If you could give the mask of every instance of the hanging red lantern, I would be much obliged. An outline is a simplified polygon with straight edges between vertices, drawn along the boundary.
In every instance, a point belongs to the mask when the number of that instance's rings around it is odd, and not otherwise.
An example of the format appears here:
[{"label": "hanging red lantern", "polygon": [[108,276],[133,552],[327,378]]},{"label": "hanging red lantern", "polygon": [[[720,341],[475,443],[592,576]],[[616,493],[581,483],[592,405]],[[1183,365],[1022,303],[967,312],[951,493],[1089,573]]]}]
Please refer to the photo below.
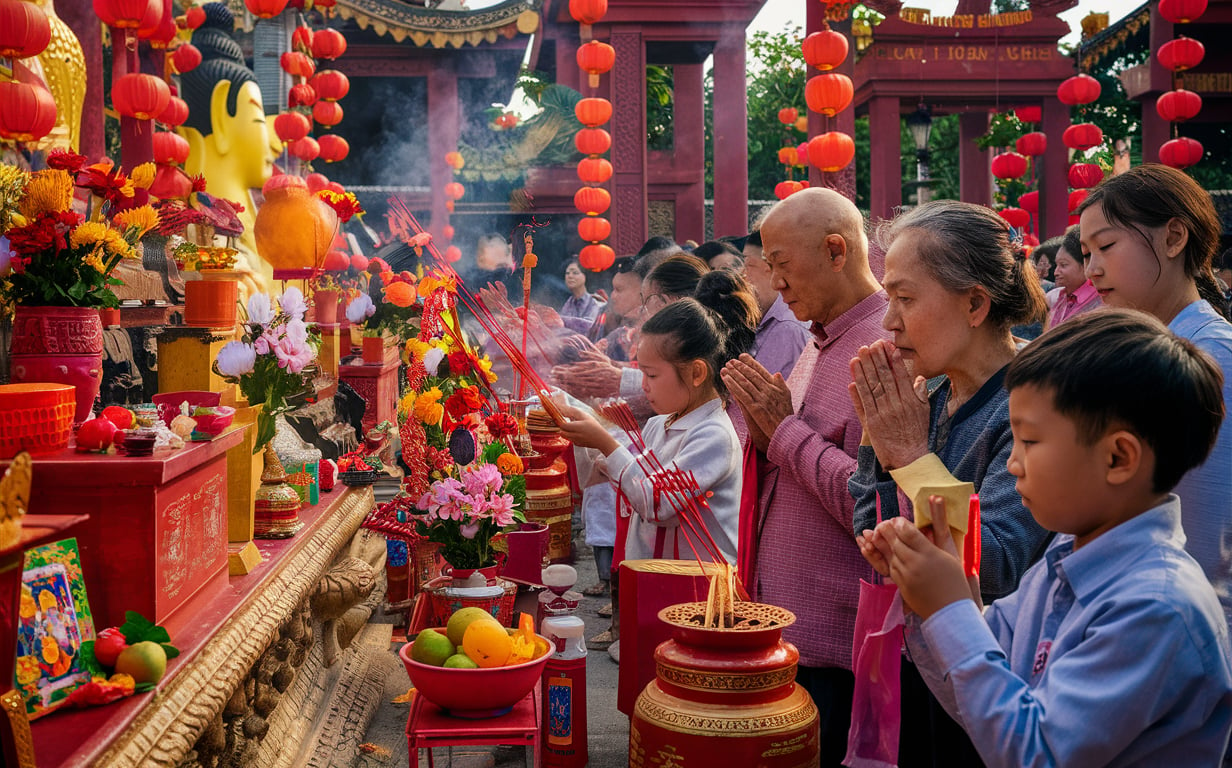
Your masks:
[{"label": "hanging red lantern", "polygon": [[854,93],[852,80],[845,75],[837,73],[827,73],[815,76],[807,81],[805,93],[806,101],[810,109],[821,114],[832,117],[845,109],[850,105]]},{"label": "hanging red lantern", "polygon": [[312,43],[312,56],[317,59],[333,60],[342,56],[348,47],[345,37],[336,29],[328,28],[314,32]]},{"label": "hanging red lantern", "polygon": [[610,207],[611,201],[610,194],[604,189],[600,187],[588,187],[581,187],[574,195],[574,203],[577,210],[589,216],[595,216],[603,214]]},{"label": "hanging red lantern", "polygon": [[292,32],[292,50],[299,51],[306,54],[311,54],[314,34],[313,30],[309,27],[305,26],[299,26]]},{"label": "hanging red lantern", "polygon": [[183,164],[188,158],[190,150],[188,141],[179,135],[172,132],[163,131],[153,133],[153,159],[155,163],[166,164]]},{"label": "hanging red lantern", "polygon": [[442,235],[445,240],[452,240],[455,235],[455,228],[451,225],[446,224],[442,229]]},{"label": "hanging red lantern", "polygon": [[1100,145],[1103,141],[1103,133],[1099,127],[1091,123],[1079,123],[1070,126],[1064,131],[1062,139],[1065,146],[1075,150],[1084,151]]},{"label": "hanging red lantern", "polygon": [[57,112],[54,99],[48,90],[42,85],[15,81],[0,81],[0,103],[6,107],[0,110],[0,137],[22,142],[37,141],[47,135],[55,125]]},{"label": "hanging red lantern", "polygon": [[288,108],[294,108],[300,106],[310,106],[316,103],[318,99],[317,90],[307,83],[299,83],[292,86],[288,93]]},{"label": "hanging red lantern", "polygon": [[462,252],[456,245],[450,245],[445,250],[443,255],[448,263],[455,263],[462,258]]},{"label": "hanging red lantern", "polygon": [[160,50],[165,50],[177,36],[177,29],[171,4],[168,1],[165,5],[161,3],[149,5],[147,14],[138,28],[138,38],[149,41],[151,47]]},{"label": "hanging red lantern", "polygon": [[1078,74],[1067,79],[1058,86],[1057,92],[1058,100],[1067,105],[1082,105],[1096,101],[1100,96],[1102,89],[1098,80],[1086,74]]},{"label": "hanging red lantern", "polygon": [[586,98],[579,100],[575,107],[575,115],[580,122],[587,127],[594,128],[607,123],[612,118],[612,104],[608,99],[597,98]]},{"label": "hanging red lantern", "polygon": [[1207,7],[1207,0],[1160,0],[1158,11],[1162,17],[1175,24],[1191,22],[1203,15]]},{"label": "hanging red lantern", "polygon": [[845,61],[849,51],[849,45],[846,37],[842,34],[829,29],[810,34],[803,40],[802,47],[803,57],[808,65],[822,71],[830,70],[840,65]]},{"label": "hanging red lantern", "polygon": [[445,185],[444,190],[445,195],[448,200],[457,200],[462,198],[465,193],[465,186],[458,182],[450,182]]},{"label": "hanging red lantern", "polygon": [[785,125],[793,125],[798,118],[798,110],[793,107],[788,107],[778,110],[778,120]]},{"label": "hanging red lantern", "polygon": [[206,15],[204,9],[198,5],[188,8],[185,14],[185,27],[190,30],[194,30],[200,27],[206,21]]},{"label": "hanging red lantern", "polygon": [[343,109],[338,103],[326,101],[317,101],[314,105],[312,109],[313,120],[317,123],[329,127],[335,126],[343,120]]},{"label": "hanging red lantern", "polygon": [[[320,10],[328,15],[328,9],[332,8],[336,6],[336,0],[315,0],[312,5],[313,9]],[[294,0],[298,3],[303,2],[303,0]]]},{"label": "hanging red lantern", "polygon": [[1068,177],[1070,187],[1077,189],[1086,189],[1094,187],[1102,181],[1104,176],[1102,168],[1098,165],[1093,163],[1077,163],[1070,166]]},{"label": "hanging red lantern", "polygon": [[804,142],[796,146],[797,160],[796,165],[801,167],[809,165],[808,142]]},{"label": "hanging red lantern", "polygon": [[1181,72],[1198,66],[1204,58],[1205,49],[1202,43],[1192,38],[1181,36],[1162,45],[1156,53],[1156,57],[1162,66],[1174,72]]},{"label": "hanging red lantern", "polygon": [[[308,190],[313,194],[327,188],[331,181],[325,175],[318,172],[312,172],[307,175],[303,181]],[[293,180],[291,183],[294,184]]]},{"label": "hanging red lantern", "polygon": [[1002,218],[1014,228],[1020,230],[1024,229],[1030,224],[1030,214],[1022,208],[1018,207],[1008,207],[997,211],[998,215]]},{"label": "hanging red lantern", "polygon": [[25,58],[36,56],[46,49],[50,41],[50,23],[46,14],[38,5],[20,0],[0,0],[0,58]]},{"label": "hanging red lantern", "polygon": [[1018,205],[1024,210],[1032,214],[1037,214],[1039,211],[1039,198],[1040,192],[1033,190],[1019,195]]},{"label": "hanging red lantern", "polygon": [[136,29],[140,27],[151,7],[155,7],[160,15],[163,7],[162,0],[93,0],[93,8],[96,15],[108,26],[123,29]]},{"label": "hanging red lantern", "polygon": [[288,4],[288,0],[245,0],[245,5],[250,13],[262,19],[269,19],[279,15],[284,11]]},{"label": "hanging red lantern", "polygon": [[583,182],[589,184],[601,184],[609,180],[613,174],[613,166],[609,161],[603,158],[589,157],[579,161],[577,168],[578,177]]},{"label": "hanging red lantern", "polygon": [[280,66],[286,73],[294,77],[301,77],[305,79],[311,78],[315,73],[316,68],[314,62],[305,54],[298,52],[284,52],[280,57]]},{"label": "hanging red lantern", "polygon": [[611,267],[615,260],[615,254],[612,248],[606,244],[596,243],[584,247],[579,254],[579,264],[590,271],[601,272]]},{"label": "hanging red lantern", "polygon": [[111,91],[112,103],[121,115],[143,120],[152,119],[159,116],[167,106],[171,96],[169,89],[165,81],[155,76],[142,73],[131,73],[123,76],[114,82]]},{"label": "hanging red lantern", "polygon": [[289,143],[287,147],[288,153],[306,163],[310,163],[320,155],[320,145],[312,136],[305,136]]},{"label": "hanging red lantern", "polygon": [[844,133],[836,131],[831,131],[817,136],[810,140],[808,148],[808,157],[810,162],[824,172],[836,172],[846,167],[854,159],[855,149],[854,143],[851,137]]},{"label": "hanging red lantern", "polygon": [[779,149],[777,155],[779,162],[785,165],[792,166],[797,165],[799,158],[798,152],[795,147],[787,146]]},{"label": "hanging red lantern", "polygon": [[802,133],[808,133],[808,116],[799,116],[796,120],[793,126],[796,130]]},{"label": "hanging red lantern", "polygon": [[1171,167],[1182,169],[1192,166],[1201,161],[1204,155],[1204,149],[1201,143],[1191,138],[1181,137],[1169,141],[1162,145],[1159,152],[1160,162]]},{"label": "hanging red lantern", "polygon": [[780,200],[784,199],[804,188],[800,181],[791,180],[779,182],[775,187],[774,194]]},{"label": "hanging red lantern", "polygon": [[598,22],[607,12],[607,0],[569,0],[569,10],[571,15],[579,24],[592,25]]},{"label": "hanging red lantern", "polygon": [[1042,108],[1039,106],[1027,106],[1014,108],[1014,115],[1020,122],[1027,123],[1039,123],[1042,119]]},{"label": "hanging red lantern", "polygon": [[1027,172],[1028,163],[1025,157],[1014,152],[1005,152],[994,157],[991,162],[991,172],[997,179],[1010,180],[1019,178]]},{"label": "hanging red lantern", "polygon": [[589,75],[589,83],[592,88],[598,87],[600,75],[610,71],[615,61],[615,51],[611,45],[597,40],[592,40],[579,46],[576,53],[577,66]]},{"label": "hanging red lantern", "polygon": [[1075,213],[1087,197],[1089,193],[1087,189],[1078,189],[1068,193],[1067,210],[1070,213]]},{"label": "hanging red lantern", "polygon": [[332,134],[325,134],[317,138],[320,150],[319,158],[328,163],[337,162],[346,158],[349,153],[349,144],[343,137]]},{"label": "hanging red lantern", "polygon": [[168,101],[167,105],[157,117],[156,121],[170,127],[177,127],[183,124],[188,119],[189,109],[187,103],[182,99],[177,96],[171,96]]},{"label": "hanging red lantern", "polygon": [[605,240],[611,235],[611,225],[609,220],[605,218],[597,216],[586,216],[579,221],[577,229],[579,235],[583,240],[591,242],[597,242]]},{"label": "hanging red lantern", "polygon": [[1181,89],[1177,89],[1163,94],[1156,100],[1156,109],[1161,118],[1170,122],[1184,122],[1195,117],[1202,109],[1202,99],[1196,92]]},{"label": "hanging red lantern", "polygon": [[1017,139],[1015,143],[1015,148],[1018,153],[1024,156],[1031,157],[1041,156],[1046,153],[1047,141],[1047,136],[1041,132],[1034,132],[1025,134]]},{"label": "hanging red lantern", "polygon": [[316,73],[310,80],[310,85],[314,88],[320,99],[327,101],[338,101],[345,97],[349,91],[349,78],[341,72],[336,70],[323,70]]},{"label": "hanging red lantern", "polygon": [[185,199],[193,192],[193,182],[182,169],[174,165],[164,164],[158,164],[153,182],[148,189],[150,195],[159,199]]},{"label": "hanging red lantern", "polygon": [[196,47],[189,43],[184,43],[177,47],[170,56],[172,67],[176,74],[182,74],[191,71],[201,64],[202,60],[202,54]]},{"label": "hanging red lantern", "polygon": [[611,147],[611,136],[606,130],[599,128],[582,128],[575,136],[575,146],[580,153],[588,155],[596,155],[606,153]]},{"label": "hanging red lantern", "polygon": [[311,129],[311,122],[304,114],[297,112],[286,112],[278,115],[274,120],[275,133],[283,143],[294,142],[305,137]]},{"label": "hanging red lantern", "polygon": [[452,151],[445,154],[444,159],[447,166],[455,170],[461,170],[465,165],[465,161],[460,152]]}]

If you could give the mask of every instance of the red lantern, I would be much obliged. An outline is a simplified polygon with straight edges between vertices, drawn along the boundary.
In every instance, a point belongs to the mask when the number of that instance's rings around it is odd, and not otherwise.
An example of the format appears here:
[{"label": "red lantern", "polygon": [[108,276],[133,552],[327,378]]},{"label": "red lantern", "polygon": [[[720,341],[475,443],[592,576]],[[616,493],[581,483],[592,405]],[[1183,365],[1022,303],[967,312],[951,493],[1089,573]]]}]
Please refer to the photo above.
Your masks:
[{"label": "red lantern", "polygon": [[1024,229],[1030,224],[1030,214],[1022,208],[1016,207],[1008,207],[997,211],[998,215],[1013,227],[1020,230]]},{"label": "red lantern", "polygon": [[602,187],[581,187],[575,194],[574,203],[577,210],[590,216],[602,215],[610,207],[611,201],[610,194]]},{"label": "red lantern", "polygon": [[1081,151],[1085,151],[1101,144],[1104,138],[1101,128],[1091,123],[1080,123],[1069,126],[1063,133],[1063,143],[1070,148]]},{"label": "red lantern", "polygon": [[310,85],[314,88],[320,99],[328,101],[337,101],[345,97],[349,91],[349,80],[345,74],[336,70],[325,70],[317,72],[311,79]]},{"label": "red lantern", "polygon": [[206,19],[206,15],[204,9],[199,6],[193,6],[186,11],[185,18],[185,27],[190,30],[194,30],[200,27]]},{"label": "red lantern", "polygon": [[797,157],[797,161],[796,165],[801,167],[809,165],[808,142],[803,142],[796,147]]},{"label": "red lantern", "polygon": [[325,175],[318,172],[308,173],[304,180],[304,184],[313,195],[329,186],[330,181]]},{"label": "red lantern", "polygon": [[607,219],[597,216],[586,216],[579,221],[577,229],[579,235],[583,240],[591,242],[598,242],[607,239],[611,233],[611,224]]},{"label": "red lantern", "polygon": [[1086,74],[1079,74],[1069,78],[1061,83],[1057,90],[1058,99],[1063,103],[1071,106],[1086,104],[1096,101],[1099,97],[1102,89],[1098,80]]},{"label": "red lantern", "polygon": [[274,120],[275,132],[281,141],[285,143],[295,142],[307,136],[311,128],[311,122],[304,114],[297,112],[286,112],[278,115]]},{"label": "red lantern", "polygon": [[815,76],[807,81],[805,93],[806,101],[810,109],[821,114],[832,117],[849,106],[853,97],[853,84],[850,78],[845,75],[836,73],[827,73]]},{"label": "red lantern", "polygon": [[1039,191],[1032,191],[1026,192],[1019,196],[1018,204],[1024,210],[1030,213],[1035,214],[1039,212]]},{"label": "red lantern", "polygon": [[154,179],[148,190],[150,195],[159,199],[185,199],[193,192],[193,182],[181,169],[174,165],[160,164],[157,168]]},{"label": "red lantern", "polygon": [[569,9],[571,16],[580,24],[593,25],[607,13],[607,0],[569,0]]},{"label": "red lantern", "polygon": [[1156,57],[1162,66],[1175,72],[1181,72],[1198,66],[1204,58],[1205,49],[1202,43],[1191,38],[1181,36],[1162,45],[1156,53]]},{"label": "red lantern", "polygon": [[36,56],[46,49],[50,41],[50,23],[45,13],[38,5],[20,0],[0,0],[0,58],[25,58]]},{"label": "red lantern", "polygon": [[445,240],[452,240],[455,234],[455,228],[451,225],[445,225],[442,229],[442,235]]},{"label": "red lantern", "polygon": [[170,127],[177,127],[183,124],[188,119],[189,109],[187,103],[182,99],[176,96],[171,96],[166,107],[156,118],[157,122],[161,123]]},{"label": "red lantern", "polygon": [[578,67],[592,76],[596,77],[611,70],[615,60],[615,51],[611,45],[597,40],[593,40],[579,46],[576,53],[576,60]]},{"label": "red lantern", "polygon": [[1069,193],[1067,205],[1067,209],[1069,213],[1075,213],[1085,200],[1089,193],[1087,189],[1078,189]]},{"label": "red lantern", "polygon": [[314,63],[307,55],[297,52],[284,52],[280,57],[280,65],[283,70],[294,77],[311,78],[315,73],[316,68]]},{"label": "red lantern", "polygon": [[607,159],[593,157],[588,157],[579,161],[577,168],[578,177],[583,182],[589,184],[601,184],[609,180],[613,174],[613,166]]},{"label": "red lantern", "polygon": [[1018,179],[1027,172],[1028,163],[1025,157],[1013,152],[1005,152],[994,157],[991,162],[991,171],[996,178],[1005,180]]},{"label": "red lantern", "polygon": [[153,119],[159,116],[168,105],[171,96],[166,82],[155,76],[142,73],[130,73],[116,80],[111,89],[112,101],[117,111],[122,115],[142,120]]},{"label": "red lantern", "polygon": [[170,2],[165,7],[159,4],[155,13],[153,5],[138,30],[138,37],[149,41],[151,48],[162,50],[166,49],[177,36],[177,28]]},{"label": "red lantern", "polygon": [[289,143],[287,149],[288,153],[306,163],[310,163],[320,155],[320,145],[313,137],[305,136]]},{"label": "red lantern", "polygon": [[313,120],[317,123],[329,127],[335,126],[343,120],[343,110],[341,106],[335,102],[323,101],[317,101],[312,110]]},{"label": "red lantern", "polygon": [[612,248],[605,244],[595,243],[584,247],[579,254],[579,264],[590,271],[601,272],[612,266],[615,260],[615,254]]},{"label": "red lantern", "polygon": [[47,89],[41,85],[14,81],[0,81],[0,103],[6,107],[0,110],[0,137],[23,142],[37,141],[47,135],[55,125],[56,117],[56,105],[53,97]]},{"label": "red lantern", "polygon": [[293,31],[292,38],[292,49],[307,54],[311,53],[314,34],[312,29],[306,26],[299,26]]},{"label": "red lantern", "polygon": [[808,157],[810,162],[824,172],[836,172],[846,167],[854,159],[855,147],[852,138],[843,132],[831,131],[817,136],[810,140],[808,148]]},{"label": "red lantern", "polygon": [[346,158],[349,153],[349,144],[343,137],[332,134],[326,134],[317,138],[320,149],[319,157],[327,163],[340,161]]},{"label": "red lantern", "polygon": [[592,129],[608,122],[612,116],[612,103],[604,98],[583,98],[575,105],[575,114],[580,123]]},{"label": "red lantern", "polygon": [[283,12],[288,4],[288,0],[245,0],[245,6],[251,14],[263,19],[268,19],[277,16]]},{"label": "red lantern", "polygon": [[171,55],[171,63],[174,70],[177,74],[182,74],[191,71],[201,64],[202,60],[202,54],[196,47],[189,43],[184,43],[177,47]]},{"label": "red lantern", "polygon": [[337,59],[345,53],[347,46],[346,38],[337,30],[327,28],[314,33],[312,43],[312,53],[314,58],[330,60]]},{"label": "red lantern", "polygon": [[585,128],[578,131],[575,137],[575,146],[580,153],[588,155],[596,155],[606,153],[611,145],[611,136],[606,130],[599,128]]},{"label": "red lantern", "polygon": [[777,198],[782,200],[799,191],[804,188],[800,181],[789,180],[787,181],[779,182],[775,187],[774,193]]},{"label": "red lantern", "polygon": [[777,155],[779,162],[785,165],[794,166],[798,164],[799,156],[795,147],[787,146],[779,149]]},{"label": "red lantern", "polygon": [[291,87],[288,94],[288,108],[294,108],[300,106],[310,106],[316,103],[318,99],[317,91],[309,83],[298,83]]},{"label": "red lantern", "polygon": [[444,189],[445,195],[448,200],[457,200],[462,198],[465,193],[465,186],[458,182],[450,182],[445,185]]},{"label": "red lantern", "polygon": [[1191,138],[1183,137],[1168,141],[1162,145],[1159,152],[1160,162],[1171,167],[1182,169],[1192,166],[1201,161],[1204,155],[1204,149],[1201,143]]},{"label": "red lantern", "polygon": [[340,250],[335,249],[329,251],[326,255],[322,268],[327,271],[342,271],[347,269],[350,265],[350,256],[346,253]]},{"label": "red lantern", "polygon": [[153,136],[153,158],[155,163],[164,164],[182,164],[188,159],[190,148],[187,140],[175,133],[174,132],[155,132]]},{"label": "red lantern", "polygon": [[1203,15],[1207,7],[1207,0],[1160,0],[1158,11],[1162,17],[1174,23],[1189,23]]},{"label": "red lantern", "polygon": [[785,125],[793,125],[798,118],[798,110],[792,106],[778,110],[778,120]]},{"label": "red lantern", "polygon": [[1202,99],[1197,93],[1181,89],[1177,89],[1163,94],[1156,100],[1156,109],[1161,118],[1170,122],[1183,122],[1195,117],[1202,109]]},{"label": "red lantern", "polygon": [[803,57],[808,65],[822,71],[830,70],[842,64],[848,55],[849,45],[845,36],[830,29],[809,34],[802,43]]},{"label": "red lantern", "polygon": [[1094,187],[1103,180],[1103,171],[1099,165],[1091,163],[1078,163],[1071,165],[1068,174],[1069,185],[1076,189],[1086,189]]},{"label": "red lantern", "polygon": [[1039,123],[1042,119],[1042,108],[1039,106],[1027,106],[1014,109],[1014,115],[1020,122],[1027,123]]},{"label": "red lantern", "polygon": [[455,170],[461,170],[465,165],[465,161],[460,152],[452,151],[445,154],[444,160],[447,166]]},{"label": "red lantern", "polygon": [[443,254],[447,262],[454,263],[460,260],[462,256],[461,250],[456,245],[450,245],[445,250]]},{"label": "red lantern", "polygon": [[151,7],[156,7],[156,12],[161,15],[163,6],[162,0],[93,0],[93,8],[97,16],[108,26],[123,29],[136,29],[140,27]]},{"label": "red lantern", "polygon": [[1017,139],[1015,143],[1015,148],[1018,153],[1025,156],[1030,157],[1042,156],[1046,152],[1047,142],[1047,138],[1045,134],[1041,132],[1033,132],[1025,134]]}]

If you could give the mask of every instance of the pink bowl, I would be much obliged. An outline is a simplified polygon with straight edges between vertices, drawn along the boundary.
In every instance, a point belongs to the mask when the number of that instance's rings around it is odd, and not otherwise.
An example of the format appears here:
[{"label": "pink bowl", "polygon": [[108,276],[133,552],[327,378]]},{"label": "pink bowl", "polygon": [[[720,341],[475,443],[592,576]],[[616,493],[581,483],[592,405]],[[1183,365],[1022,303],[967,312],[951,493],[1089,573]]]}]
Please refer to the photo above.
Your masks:
[{"label": "pink bowl", "polygon": [[198,407],[215,407],[220,404],[221,394],[217,392],[203,391],[179,391],[153,395],[152,399],[157,408],[159,418],[169,427],[173,419],[180,414],[179,406],[185,401],[189,402],[190,411]]},{"label": "pink bowl", "polygon": [[[496,717],[507,713],[539,683],[550,653],[517,665],[482,669],[460,669],[431,666],[413,660],[410,655],[412,643],[408,642],[398,651],[416,691],[454,717],[473,719]],[[437,628],[443,633],[445,628]]]},{"label": "pink bowl", "polygon": [[197,421],[193,433],[193,439],[201,439],[210,440],[222,433],[232,422],[235,412],[234,408],[226,406],[214,406],[214,414],[208,414],[192,417]]}]

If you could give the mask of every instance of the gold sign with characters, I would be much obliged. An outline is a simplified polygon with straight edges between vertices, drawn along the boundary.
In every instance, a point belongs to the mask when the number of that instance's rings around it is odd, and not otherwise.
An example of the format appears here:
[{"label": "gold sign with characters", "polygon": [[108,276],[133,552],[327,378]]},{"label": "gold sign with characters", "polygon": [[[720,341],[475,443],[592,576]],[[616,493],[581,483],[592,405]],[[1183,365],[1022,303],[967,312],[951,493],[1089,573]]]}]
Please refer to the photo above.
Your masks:
[{"label": "gold sign with characters", "polygon": [[903,7],[899,13],[899,19],[909,23],[949,28],[966,29],[981,29],[1017,26],[1031,22],[1034,18],[1031,10],[1017,11],[995,14],[967,14],[933,17],[928,9]]},{"label": "gold sign with characters", "polygon": [[1004,46],[962,45],[952,44],[950,45],[925,45],[911,46],[897,45],[876,47],[874,56],[879,59],[925,63],[950,62],[1035,62],[1052,61],[1061,55],[1055,47],[1047,45],[1018,45]]}]

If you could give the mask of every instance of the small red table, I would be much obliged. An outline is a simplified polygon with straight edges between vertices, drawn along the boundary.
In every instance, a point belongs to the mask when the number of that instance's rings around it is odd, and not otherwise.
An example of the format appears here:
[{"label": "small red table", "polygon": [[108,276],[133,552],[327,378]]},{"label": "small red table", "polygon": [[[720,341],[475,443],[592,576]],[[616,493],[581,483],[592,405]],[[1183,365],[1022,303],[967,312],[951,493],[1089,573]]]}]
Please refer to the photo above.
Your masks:
[{"label": "small red table", "polygon": [[419,768],[419,748],[428,749],[428,767],[434,768],[432,748],[441,747],[487,745],[519,745],[531,748],[533,757],[531,764],[532,768],[540,768],[541,764],[541,686],[537,686],[508,713],[496,718],[471,720],[451,717],[443,713],[441,709],[421,695],[416,695],[412,704],[406,730],[408,741],[411,768]]}]

